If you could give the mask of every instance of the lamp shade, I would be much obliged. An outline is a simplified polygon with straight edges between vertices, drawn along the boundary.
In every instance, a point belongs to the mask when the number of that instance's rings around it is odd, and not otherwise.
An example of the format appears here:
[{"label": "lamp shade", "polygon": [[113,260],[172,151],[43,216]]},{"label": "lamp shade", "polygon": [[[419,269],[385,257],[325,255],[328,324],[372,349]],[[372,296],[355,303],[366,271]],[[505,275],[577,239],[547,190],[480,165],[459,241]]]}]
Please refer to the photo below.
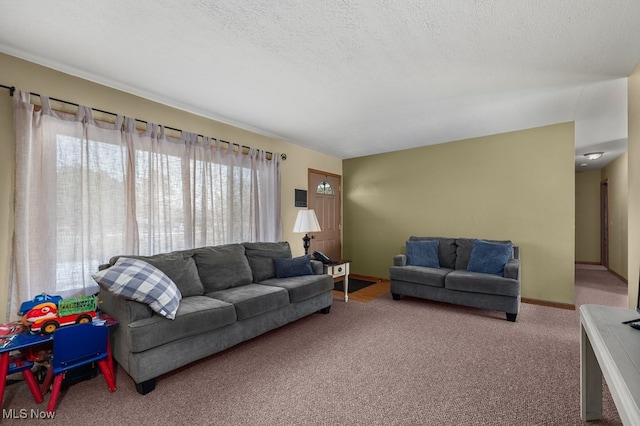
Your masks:
[{"label": "lamp shade", "polygon": [[321,231],[321,229],[314,210],[312,209],[308,209],[306,210],[299,210],[297,216],[294,226],[293,231],[297,233],[317,232]]}]

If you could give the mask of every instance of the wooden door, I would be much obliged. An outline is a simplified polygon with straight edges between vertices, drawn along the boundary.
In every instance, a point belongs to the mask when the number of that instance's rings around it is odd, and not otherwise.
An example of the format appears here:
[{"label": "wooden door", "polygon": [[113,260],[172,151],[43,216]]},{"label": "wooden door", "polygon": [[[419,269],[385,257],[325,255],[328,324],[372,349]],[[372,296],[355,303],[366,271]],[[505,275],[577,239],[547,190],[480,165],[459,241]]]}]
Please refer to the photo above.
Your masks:
[{"label": "wooden door", "polygon": [[308,176],[308,208],[315,210],[320,226],[321,232],[314,233],[309,252],[320,251],[327,255],[331,260],[340,260],[342,255],[341,244],[341,176],[316,170],[309,169]]}]

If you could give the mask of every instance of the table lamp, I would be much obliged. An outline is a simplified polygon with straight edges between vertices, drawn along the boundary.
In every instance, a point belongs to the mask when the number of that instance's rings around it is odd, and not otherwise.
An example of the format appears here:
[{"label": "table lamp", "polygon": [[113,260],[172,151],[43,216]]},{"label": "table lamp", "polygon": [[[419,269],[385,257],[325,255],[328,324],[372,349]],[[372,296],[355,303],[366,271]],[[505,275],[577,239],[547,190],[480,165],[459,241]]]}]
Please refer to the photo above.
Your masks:
[{"label": "table lamp", "polygon": [[308,209],[306,210],[299,210],[297,216],[296,220],[294,225],[293,232],[298,233],[305,233],[305,236],[303,238],[303,246],[305,251],[305,255],[307,255],[310,244],[311,239],[308,234],[310,232],[320,232],[321,230],[320,226],[315,213],[313,209]]}]

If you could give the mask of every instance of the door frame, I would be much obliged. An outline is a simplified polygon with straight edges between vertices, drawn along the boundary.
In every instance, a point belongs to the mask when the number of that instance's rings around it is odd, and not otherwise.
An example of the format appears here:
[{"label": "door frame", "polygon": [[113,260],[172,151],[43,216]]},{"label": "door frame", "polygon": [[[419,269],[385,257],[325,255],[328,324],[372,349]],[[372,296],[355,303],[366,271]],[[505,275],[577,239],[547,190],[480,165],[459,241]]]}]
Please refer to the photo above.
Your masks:
[{"label": "door frame", "polygon": [[600,182],[600,230],[601,238],[600,236],[601,265],[609,269],[609,254],[608,250],[609,246],[609,235],[608,218],[609,214],[608,207],[608,179],[605,179]]},{"label": "door frame", "polygon": [[308,195],[311,191],[315,191],[315,188],[312,188],[311,181],[311,173],[319,174],[333,177],[339,180],[340,200],[339,225],[339,229],[340,257],[342,260],[344,251],[343,236],[343,204],[342,181],[342,175],[334,173],[312,168],[308,168],[307,177],[307,181]]}]

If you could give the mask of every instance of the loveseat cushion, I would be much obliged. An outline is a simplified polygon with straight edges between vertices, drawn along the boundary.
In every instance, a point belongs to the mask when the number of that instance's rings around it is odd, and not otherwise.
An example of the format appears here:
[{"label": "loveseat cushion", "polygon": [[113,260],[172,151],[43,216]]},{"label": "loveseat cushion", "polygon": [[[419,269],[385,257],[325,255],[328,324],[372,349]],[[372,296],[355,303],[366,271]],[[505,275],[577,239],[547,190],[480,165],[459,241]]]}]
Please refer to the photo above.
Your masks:
[{"label": "loveseat cushion", "polygon": [[253,242],[251,243],[243,243],[245,251],[253,276],[253,282],[258,283],[276,276],[276,271],[273,259],[288,258],[292,258],[291,250],[288,242]]},{"label": "loveseat cushion", "polygon": [[205,294],[211,292],[248,284],[252,282],[252,275],[250,267],[245,254],[245,250],[243,244],[228,244],[226,245],[214,246],[199,248],[193,250],[193,255],[204,290]]},{"label": "loveseat cushion", "polygon": [[449,273],[445,279],[445,288],[458,291],[468,292],[500,295],[512,297],[518,297],[520,294],[520,285],[518,281],[514,279],[506,278],[497,275],[466,271],[462,270],[456,270]]},{"label": "loveseat cushion", "polygon": [[[142,260],[154,266],[166,274],[176,285],[183,297],[186,297],[204,294],[204,289],[194,260],[191,251],[175,251],[177,252],[166,253],[147,256],[123,256],[125,257]],[[111,258],[110,263],[114,264],[121,255]]]},{"label": "loveseat cushion", "polygon": [[290,302],[299,302],[313,297],[333,289],[334,285],[333,278],[329,275],[307,275],[287,278],[274,278],[263,281],[259,284],[270,286],[279,287],[286,289],[288,293]]},{"label": "loveseat cushion", "polygon": [[446,268],[431,268],[419,266],[409,266],[394,266],[389,268],[390,279],[392,280],[409,282],[437,287],[444,287],[446,275],[452,271],[452,269]]},{"label": "loveseat cushion", "polygon": [[236,321],[236,312],[233,304],[203,296],[190,296],[182,299],[174,320],[169,321],[157,315],[130,323],[127,330],[130,335],[130,352],[141,352],[176,340],[206,332],[228,325]]},{"label": "loveseat cushion", "polygon": [[238,321],[245,320],[288,305],[289,301],[289,296],[287,292],[284,288],[255,284],[248,284],[239,287],[235,287],[215,292],[207,293],[206,296],[233,304],[235,308]]},{"label": "loveseat cushion", "polygon": [[439,265],[441,268],[445,268],[454,269],[456,262],[456,239],[452,238],[434,237],[427,237],[411,236],[408,241],[432,241],[430,240],[438,241],[438,251]]}]

